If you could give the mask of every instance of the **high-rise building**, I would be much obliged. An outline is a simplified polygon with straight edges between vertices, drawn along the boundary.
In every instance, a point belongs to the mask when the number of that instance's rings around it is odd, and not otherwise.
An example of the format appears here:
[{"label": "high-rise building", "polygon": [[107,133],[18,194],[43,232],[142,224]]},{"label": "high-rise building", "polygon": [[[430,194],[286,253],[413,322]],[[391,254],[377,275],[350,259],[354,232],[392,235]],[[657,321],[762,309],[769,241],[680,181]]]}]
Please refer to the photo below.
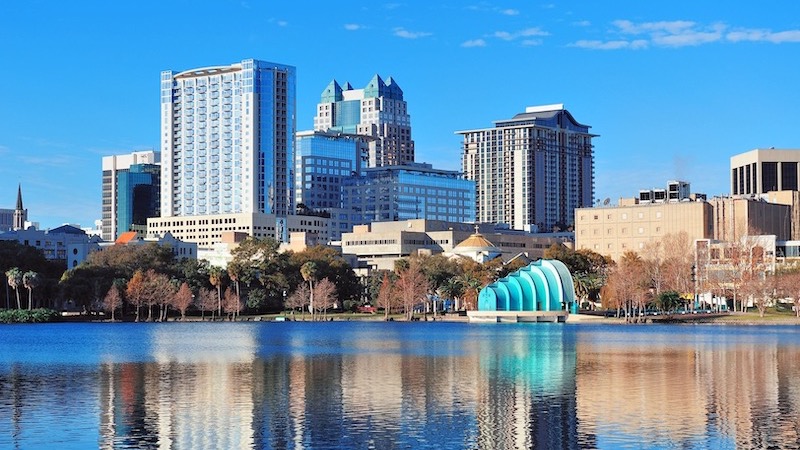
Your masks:
[{"label": "high-rise building", "polygon": [[161,117],[162,155],[161,217],[249,213],[271,214],[284,217],[293,211],[295,108],[295,67],[287,65],[248,59],[226,66],[204,67],[180,72],[166,71],[161,73]]},{"label": "high-rise building", "polygon": [[[129,184],[125,185],[125,192],[120,192],[120,175],[129,172],[132,166],[140,166],[136,170],[146,167],[150,167],[149,172],[153,171],[152,167],[160,164],[160,153],[152,150],[138,151],[123,155],[106,156],[102,158],[102,239],[108,241],[114,241],[118,235],[119,230],[128,231],[131,223],[126,222],[132,213],[126,213],[126,218],[121,222],[119,216],[121,207],[123,211],[129,211],[132,206],[133,198],[133,192],[129,192],[128,187],[134,187]],[[158,188],[159,184],[158,176],[150,180],[151,186]],[[136,222],[142,225],[146,223],[146,217],[144,222]],[[120,198],[124,204],[120,206]],[[127,175],[121,177],[127,180]],[[151,174],[146,177],[151,178]]]},{"label": "high-rise building", "polygon": [[296,141],[295,186],[295,200],[299,210],[301,205],[313,212],[324,211],[330,213],[332,209],[341,207],[341,186],[344,178],[355,175],[359,175],[366,164],[366,157],[369,140],[355,135],[317,131],[297,132]]},{"label": "high-rise building", "polygon": [[435,169],[430,164],[416,163],[408,163],[403,165],[366,169],[364,175],[349,177],[343,180],[342,191],[342,209],[340,217],[336,218],[342,231],[350,231],[353,225],[366,224],[374,222],[416,219],[423,219],[453,222],[475,222],[475,185],[473,181],[464,179],[459,172]]},{"label": "high-rise building", "polygon": [[147,218],[159,217],[160,200],[160,166],[155,164],[133,164],[126,170],[117,172],[117,224],[116,237],[128,231],[135,231],[146,234]]},{"label": "high-rise building", "polygon": [[403,96],[403,91],[391,77],[385,81],[376,74],[364,89],[354,89],[348,82],[342,86],[334,79],[323,91],[314,122],[314,129],[320,131],[332,131],[342,133],[369,136],[377,139],[370,143],[368,167],[376,167],[390,165],[398,165],[414,161],[414,143],[411,137],[410,117],[407,111],[407,104]]},{"label": "high-rise building", "polygon": [[496,121],[494,127],[456,132],[463,136],[462,153],[462,166],[465,178],[476,181],[477,197],[477,222],[504,223],[515,229],[550,231],[557,226],[564,228],[573,224],[575,208],[592,206],[593,197],[594,174],[592,138],[598,137],[588,131],[590,127],[577,122],[562,104],[529,107],[511,119]]}]

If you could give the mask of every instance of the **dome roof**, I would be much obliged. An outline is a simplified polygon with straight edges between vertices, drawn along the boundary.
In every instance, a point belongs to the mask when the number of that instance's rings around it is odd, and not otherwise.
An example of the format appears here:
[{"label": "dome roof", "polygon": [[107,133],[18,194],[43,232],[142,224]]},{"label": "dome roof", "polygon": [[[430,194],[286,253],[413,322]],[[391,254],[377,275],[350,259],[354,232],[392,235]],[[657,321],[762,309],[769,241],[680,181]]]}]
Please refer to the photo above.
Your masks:
[{"label": "dome roof", "polygon": [[480,233],[476,232],[460,243],[454,247],[457,249],[464,249],[468,248],[472,249],[476,248],[490,250],[498,249],[493,244]]}]

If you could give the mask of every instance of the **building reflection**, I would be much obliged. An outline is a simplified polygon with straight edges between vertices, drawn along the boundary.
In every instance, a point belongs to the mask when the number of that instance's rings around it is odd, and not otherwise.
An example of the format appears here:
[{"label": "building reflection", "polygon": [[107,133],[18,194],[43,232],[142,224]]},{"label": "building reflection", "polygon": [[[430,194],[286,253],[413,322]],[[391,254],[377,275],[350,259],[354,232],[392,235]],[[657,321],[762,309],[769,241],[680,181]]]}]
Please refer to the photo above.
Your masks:
[{"label": "building reflection", "polygon": [[250,328],[238,327],[226,330],[224,342],[212,328],[209,333],[164,327],[152,328],[148,337],[154,362],[103,363],[100,368],[100,448],[253,448],[253,361],[255,356],[256,342]]},{"label": "building reflection", "polygon": [[[782,344],[780,334],[747,339],[732,333],[685,334],[679,341],[671,333],[575,332],[563,326],[510,326],[474,336],[462,331],[459,339],[410,335],[401,327],[363,327],[334,336],[318,331],[331,329],[321,326],[283,328],[237,324],[221,332],[214,325],[189,331],[175,327],[153,327],[147,338],[148,358],[141,362],[104,362],[99,368],[97,385],[91,377],[81,378],[85,392],[98,391],[100,448],[260,448],[283,449],[314,448],[588,448],[628,446],[774,448],[800,448],[800,346]],[[30,393],[41,388],[48,376],[13,371],[0,371],[5,405],[0,404],[0,416],[9,415],[12,433],[39,408]],[[70,404],[74,386],[63,382],[58,399]]]},{"label": "building reflection", "polygon": [[764,338],[749,342],[735,337],[711,335],[712,339],[686,343],[656,340],[651,342],[610,344],[579,339],[577,365],[577,401],[578,421],[590,432],[604,437],[606,443],[630,442],[632,437],[638,437],[643,446],[697,447],[702,446],[746,448],[787,448],[800,446],[800,379],[794,376],[800,369],[800,352],[796,346],[781,346],[777,341]]}]

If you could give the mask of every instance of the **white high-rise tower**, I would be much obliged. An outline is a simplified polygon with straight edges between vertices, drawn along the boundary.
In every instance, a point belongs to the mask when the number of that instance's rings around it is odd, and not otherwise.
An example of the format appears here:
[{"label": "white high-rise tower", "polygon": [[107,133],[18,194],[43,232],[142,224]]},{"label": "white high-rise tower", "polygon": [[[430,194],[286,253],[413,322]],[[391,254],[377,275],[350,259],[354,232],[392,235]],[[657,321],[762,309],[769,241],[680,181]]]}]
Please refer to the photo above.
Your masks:
[{"label": "white high-rise tower", "polygon": [[295,67],[286,65],[250,59],[230,65],[199,68],[180,72],[166,71],[161,74],[161,140],[162,158],[161,217],[243,213],[260,213],[286,216],[293,211],[293,181],[295,118]]}]

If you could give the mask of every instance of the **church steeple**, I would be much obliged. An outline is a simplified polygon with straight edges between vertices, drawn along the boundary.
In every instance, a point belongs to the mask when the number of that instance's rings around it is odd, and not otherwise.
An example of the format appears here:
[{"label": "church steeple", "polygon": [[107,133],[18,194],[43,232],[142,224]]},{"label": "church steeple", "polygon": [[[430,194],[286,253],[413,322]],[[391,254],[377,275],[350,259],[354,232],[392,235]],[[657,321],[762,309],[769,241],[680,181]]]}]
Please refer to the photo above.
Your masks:
[{"label": "church steeple", "polygon": [[25,222],[27,219],[27,211],[24,209],[23,204],[21,190],[21,183],[18,186],[18,192],[16,206],[13,216],[13,230],[20,230],[24,229]]}]

